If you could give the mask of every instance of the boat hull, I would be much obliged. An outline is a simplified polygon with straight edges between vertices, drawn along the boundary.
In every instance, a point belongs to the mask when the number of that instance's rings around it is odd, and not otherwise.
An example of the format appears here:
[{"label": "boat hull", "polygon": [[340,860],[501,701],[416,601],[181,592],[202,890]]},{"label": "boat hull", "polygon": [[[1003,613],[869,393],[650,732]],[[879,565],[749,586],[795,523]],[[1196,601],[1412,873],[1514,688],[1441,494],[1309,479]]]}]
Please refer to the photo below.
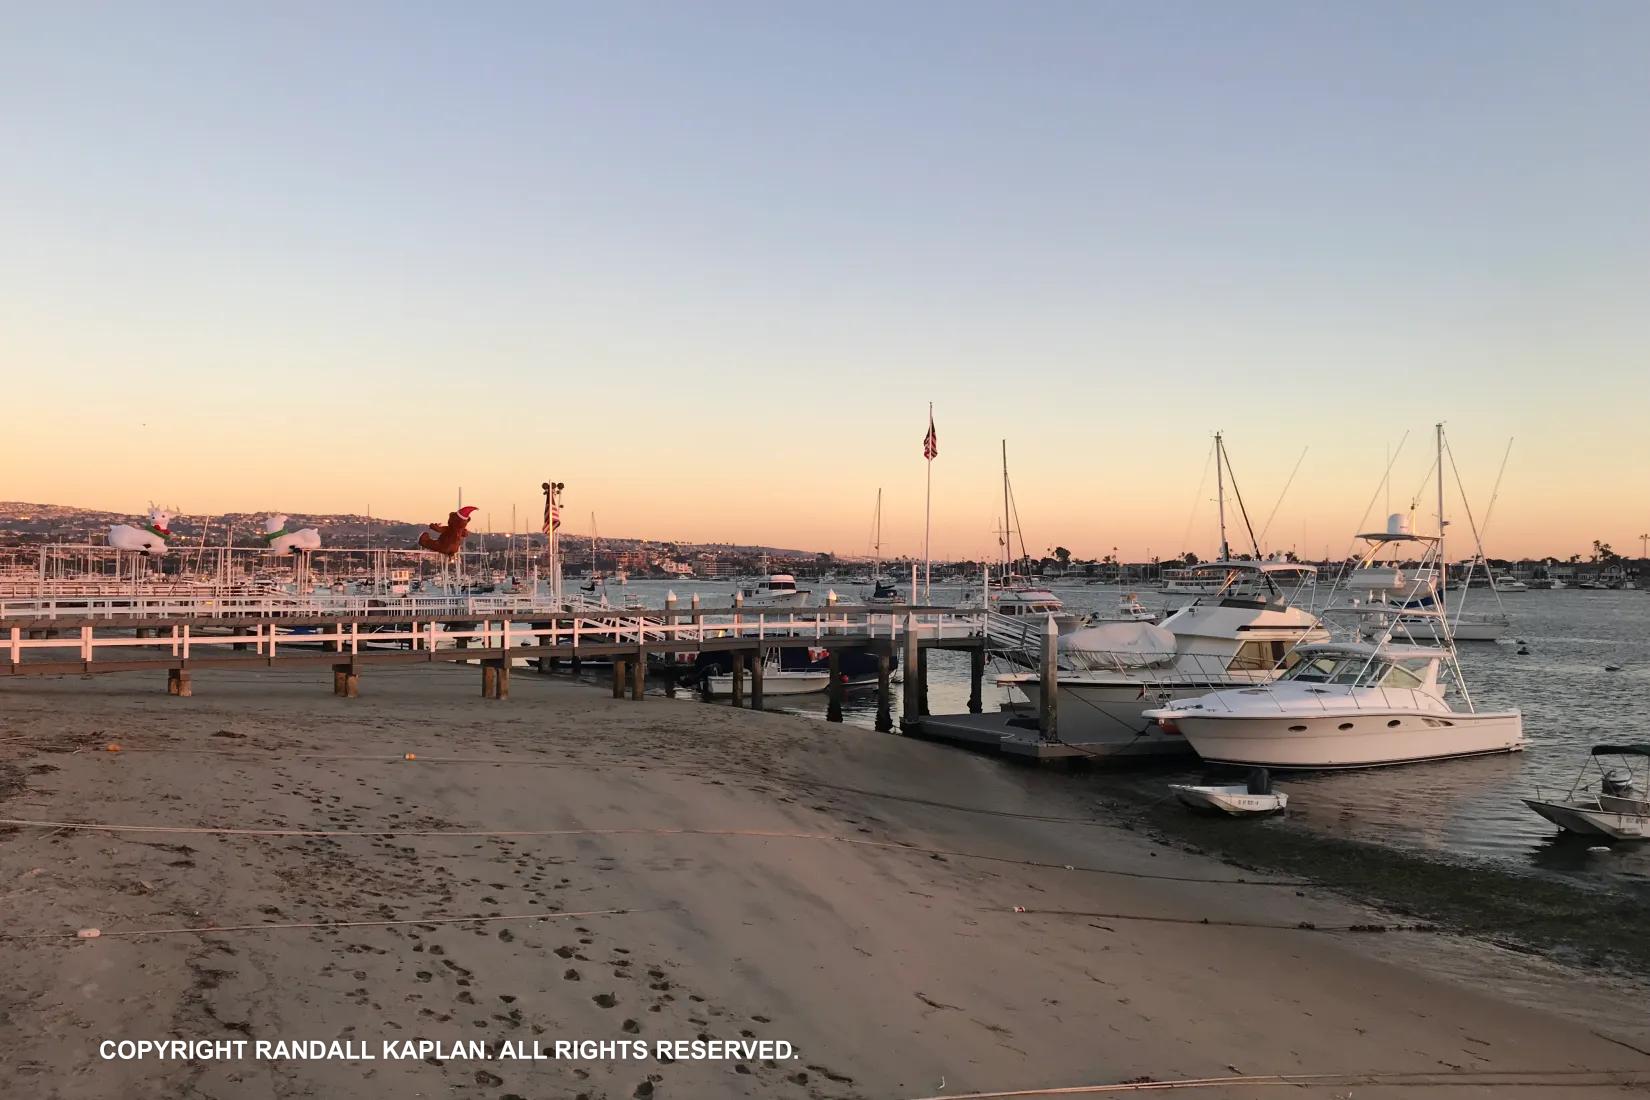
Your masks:
[{"label": "boat hull", "polygon": [[[826,691],[830,682],[829,672],[794,672],[769,670],[763,677],[763,693],[765,697],[811,694]],[[733,679],[732,675],[713,675],[704,680],[706,693],[713,697],[731,697]],[[752,689],[752,678],[749,674],[745,677],[744,692],[748,696]]]},{"label": "boat hull", "polygon": [[1193,750],[1210,763],[1288,769],[1331,769],[1377,767],[1433,760],[1521,751],[1525,746],[1519,712],[1429,714],[1384,712],[1369,713],[1285,714],[1263,716],[1179,715],[1173,720]]},{"label": "boat hull", "polygon": [[1215,787],[1175,784],[1170,784],[1169,788],[1181,803],[1194,810],[1237,817],[1270,815],[1287,807],[1288,795],[1282,792],[1255,794],[1241,786]]},{"label": "boat hull", "polygon": [[1612,812],[1586,803],[1523,799],[1524,803],[1537,814],[1568,832],[1584,836],[1597,836],[1618,840],[1650,840],[1650,816]]}]

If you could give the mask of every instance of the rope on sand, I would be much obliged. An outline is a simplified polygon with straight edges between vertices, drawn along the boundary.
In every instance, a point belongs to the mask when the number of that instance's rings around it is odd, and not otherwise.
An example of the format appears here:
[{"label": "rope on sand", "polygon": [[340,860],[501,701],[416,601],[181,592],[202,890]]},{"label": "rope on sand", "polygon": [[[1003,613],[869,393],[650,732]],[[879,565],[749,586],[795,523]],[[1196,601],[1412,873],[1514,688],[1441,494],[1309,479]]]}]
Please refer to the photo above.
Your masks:
[{"label": "rope on sand", "polygon": [[[1017,915],[1057,916],[1175,924],[1292,931],[1363,933],[1407,932],[1442,934],[1445,930],[1437,926],[1423,923],[1411,924],[1364,923],[1341,925],[1322,925],[1307,921],[1291,923],[1252,921],[1232,919],[1198,918],[1072,910],[1038,909],[1014,907],[1009,911]],[[980,910],[1002,912],[1001,906]]]},{"label": "rope on sand", "polygon": [[609,916],[660,911],[656,909],[612,909],[608,910],[573,912],[546,912],[522,914],[341,921],[268,923],[145,929],[107,930],[92,928],[71,932],[0,932],[0,939],[23,940],[39,939],[129,937],[181,934],[215,934],[225,932],[286,930],[295,929],[326,929],[433,924],[476,923],[507,921],[534,921]]},{"label": "rope on sand", "polygon": [[1224,1088],[1234,1086],[1351,1086],[1362,1085],[1396,1087],[1518,1087],[1617,1088],[1650,1082],[1650,1073],[1642,1070],[1490,1070],[1443,1072],[1380,1072],[1328,1074],[1278,1074],[1178,1079],[1164,1082],[1145,1079],[1118,1083],[940,1095],[929,1097],[913,1097],[908,1100],[1015,1100],[1019,1098],[1109,1094],[1190,1089]]},{"label": "rope on sand", "polygon": [[1303,884],[1295,880],[1275,880],[1178,875],[1049,862],[831,834],[764,830],[669,827],[622,827],[533,830],[470,830],[402,829],[352,830],[257,829],[205,826],[129,825],[0,818],[0,826],[124,833],[339,839],[414,837],[493,838],[549,838],[591,836],[683,836],[818,841],[927,855],[1149,880],[1229,885],[1297,887]]}]

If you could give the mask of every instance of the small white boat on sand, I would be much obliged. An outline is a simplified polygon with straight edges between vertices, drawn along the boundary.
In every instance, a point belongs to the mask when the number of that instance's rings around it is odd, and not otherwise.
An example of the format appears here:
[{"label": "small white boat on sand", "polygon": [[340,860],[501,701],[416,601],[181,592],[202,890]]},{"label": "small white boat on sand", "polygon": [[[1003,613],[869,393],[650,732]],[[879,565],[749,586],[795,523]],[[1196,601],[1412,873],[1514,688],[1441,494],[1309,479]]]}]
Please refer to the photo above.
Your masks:
[{"label": "small white boat on sand", "polygon": [[1269,777],[1264,769],[1257,769],[1246,784],[1217,786],[1205,785],[1170,784],[1169,788],[1182,804],[1196,811],[1223,814],[1230,816],[1260,816],[1279,812],[1288,805],[1287,793],[1272,790]]},{"label": "small white boat on sand", "polygon": [[[1650,744],[1606,745],[1594,746],[1570,790],[1560,798],[1546,800],[1538,788],[1536,798],[1522,800],[1531,810],[1568,832],[1591,837],[1604,837],[1615,840],[1650,840],[1650,777],[1642,777],[1634,771],[1634,761],[1650,759]],[[1595,765],[1599,773],[1596,793],[1587,785],[1588,764]],[[1616,757],[1621,764],[1608,766],[1600,762],[1600,757]]]}]

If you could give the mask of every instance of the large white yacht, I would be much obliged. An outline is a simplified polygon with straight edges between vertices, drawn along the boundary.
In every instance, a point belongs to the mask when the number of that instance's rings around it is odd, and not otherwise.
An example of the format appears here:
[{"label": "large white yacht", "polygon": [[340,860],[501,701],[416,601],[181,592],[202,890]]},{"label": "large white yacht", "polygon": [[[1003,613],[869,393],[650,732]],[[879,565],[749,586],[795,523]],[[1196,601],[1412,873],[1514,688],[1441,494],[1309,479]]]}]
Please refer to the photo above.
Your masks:
[{"label": "large white yacht", "polygon": [[754,584],[741,587],[739,595],[742,605],[746,607],[802,607],[809,605],[811,594],[809,590],[799,588],[794,576],[789,574],[772,574]]},{"label": "large white yacht", "polygon": [[[1147,709],[1228,687],[1263,685],[1276,677],[1280,664],[1298,643],[1330,637],[1315,615],[1291,604],[1270,574],[1285,569],[1293,575],[1307,566],[1256,560],[1222,561],[1222,589],[1174,612],[1159,625],[1141,622],[1114,622],[1075,630],[1060,637],[1057,677],[1061,740],[1082,744],[1087,752],[1106,757],[1189,753],[1187,742],[1144,717]],[[997,682],[1021,694],[1035,710],[1045,689],[1039,671],[1002,675]]]},{"label": "large white yacht", "polygon": [[1454,659],[1449,651],[1435,646],[1362,642],[1333,642],[1303,646],[1295,652],[1300,659],[1275,684],[1217,692],[1147,711],[1165,732],[1180,734],[1203,759],[1211,763],[1303,769],[1354,768],[1517,751],[1524,747],[1520,712],[1457,711],[1446,701],[1441,668]]},{"label": "large white yacht", "polygon": [[[1526,744],[1519,710],[1484,712],[1475,709],[1456,658],[1447,608],[1443,550],[1445,446],[1441,424],[1437,427],[1438,535],[1415,535],[1405,514],[1390,515],[1385,531],[1360,534],[1367,547],[1348,576],[1356,582],[1394,589],[1411,575],[1413,586],[1390,601],[1370,605],[1351,595],[1345,608],[1367,626],[1372,615],[1385,622],[1370,641],[1344,641],[1303,646],[1296,653],[1297,661],[1277,683],[1215,692],[1146,711],[1165,733],[1182,735],[1199,755],[1213,763],[1305,769],[1364,767],[1522,750]],[[1401,631],[1409,645],[1393,642],[1394,631]],[[1420,645],[1423,624],[1432,636]]]}]

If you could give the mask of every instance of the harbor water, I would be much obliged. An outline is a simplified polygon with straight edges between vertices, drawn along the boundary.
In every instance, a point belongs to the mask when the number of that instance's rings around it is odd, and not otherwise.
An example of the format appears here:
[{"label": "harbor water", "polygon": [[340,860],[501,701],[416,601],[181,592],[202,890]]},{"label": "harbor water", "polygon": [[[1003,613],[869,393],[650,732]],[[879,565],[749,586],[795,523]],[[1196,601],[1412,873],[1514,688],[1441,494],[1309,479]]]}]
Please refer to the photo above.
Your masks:
[{"label": "harbor water", "polygon": [[[1560,832],[1522,804],[1521,797],[1569,789],[1593,744],[1605,742],[1650,742],[1650,590],[1590,591],[1569,589],[1500,594],[1512,628],[1501,643],[1463,642],[1458,646],[1469,689],[1479,709],[1521,708],[1528,748],[1517,754],[1353,771],[1281,774],[1276,783],[1290,794],[1289,815],[1265,827],[1315,831],[1369,843],[1423,851],[1435,858],[1485,861],[1512,872],[1555,876],[1650,894],[1650,844],[1615,846],[1607,851]],[[1123,785],[1138,793],[1161,792],[1164,784],[1205,775],[1194,759],[1160,765],[1075,769],[1064,778],[1102,793]],[[929,655],[929,696],[931,713],[962,712],[968,697],[968,658],[964,653],[934,652]],[[637,596],[658,607],[669,588],[684,602],[696,591],[706,606],[727,604],[733,587],[725,582],[634,582],[609,594]],[[1070,611],[1112,610],[1122,593],[1115,587],[1077,583],[1052,587]],[[844,709],[844,721],[870,727],[876,714],[872,693],[850,693]],[[824,718],[823,695],[770,700],[769,708]],[[1138,597],[1150,609],[1176,606],[1190,598],[1139,590]],[[1475,588],[1466,595],[1470,611],[1494,611],[1496,593]],[[983,695],[987,711],[1009,697],[992,683],[990,667]],[[962,593],[956,586],[934,586],[934,603],[954,603]],[[845,602],[861,595],[855,585],[833,586]],[[814,585],[816,598],[831,585]]]}]

